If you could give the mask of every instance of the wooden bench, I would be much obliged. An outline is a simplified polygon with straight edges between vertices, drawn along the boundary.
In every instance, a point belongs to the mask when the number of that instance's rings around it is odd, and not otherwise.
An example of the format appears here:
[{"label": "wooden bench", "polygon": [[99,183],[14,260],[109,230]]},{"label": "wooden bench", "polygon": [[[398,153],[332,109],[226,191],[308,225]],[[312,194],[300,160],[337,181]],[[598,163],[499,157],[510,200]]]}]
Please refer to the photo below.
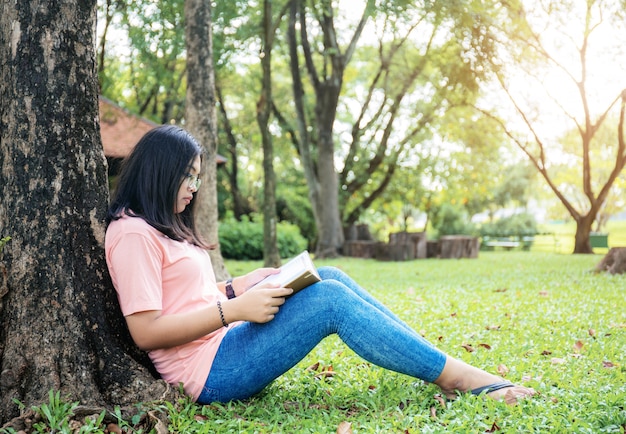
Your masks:
[{"label": "wooden bench", "polygon": [[508,240],[490,239],[482,244],[490,250],[494,250],[496,248],[502,248],[505,250],[511,250],[520,246],[520,242],[516,241]]},{"label": "wooden bench", "polygon": [[599,233],[595,233],[591,232],[589,238],[590,236],[590,244],[592,248],[609,248],[608,241],[608,234]]}]

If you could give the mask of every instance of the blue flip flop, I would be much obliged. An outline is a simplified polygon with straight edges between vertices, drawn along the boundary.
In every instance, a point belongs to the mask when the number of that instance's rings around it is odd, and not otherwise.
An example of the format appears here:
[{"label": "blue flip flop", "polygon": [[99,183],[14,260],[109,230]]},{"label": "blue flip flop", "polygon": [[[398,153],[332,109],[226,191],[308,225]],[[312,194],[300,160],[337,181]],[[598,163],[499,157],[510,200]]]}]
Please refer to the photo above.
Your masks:
[{"label": "blue flip flop", "polygon": [[471,390],[471,394],[477,396],[483,393],[487,394],[501,389],[515,386],[514,384],[508,381],[501,381],[474,389]]}]

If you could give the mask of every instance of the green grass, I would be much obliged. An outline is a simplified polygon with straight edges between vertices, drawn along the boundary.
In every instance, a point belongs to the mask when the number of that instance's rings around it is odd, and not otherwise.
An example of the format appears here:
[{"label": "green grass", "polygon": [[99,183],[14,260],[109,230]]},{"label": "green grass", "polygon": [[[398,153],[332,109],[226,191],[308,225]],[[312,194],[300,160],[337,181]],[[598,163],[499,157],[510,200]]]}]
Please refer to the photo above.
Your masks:
[{"label": "green grass", "polygon": [[[349,423],[353,433],[482,433],[487,432],[510,433],[624,433],[626,422],[626,311],[624,307],[626,276],[612,276],[590,272],[603,256],[514,251],[510,252],[481,252],[478,259],[446,260],[429,259],[406,262],[383,262],[349,258],[316,262],[320,265],[336,265],[355,277],[417,330],[447,353],[492,372],[506,366],[506,379],[536,388],[540,395],[517,406],[466,395],[442,405],[434,398],[439,389],[415,379],[368,365],[334,337],[325,340],[301,362],[255,397],[245,402],[200,406],[187,401],[160,407],[169,414],[171,432],[198,433],[335,433],[341,423]],[[318,379],[306,368],[318,362],[325,367],[331,366],[336,374],[332,378]],[[259,266],[258,262],[229,262],[226,267],[237,276]],[[465,351],[463,344],[474,346],[474,352]]]},{"label": "green grass", "polygon": [[[543,252],[481,252],[479,259],[392,262],[352,259],[317,262],[339,266],[364,284],[411,325],[449,354],[494,373],[503,364],[508,370],[507,379],[534,387],[541,395],[514,408],[466,395],[442,408],[433,397],[437,389],[408,377],[365,365],[337,339],[328,339],[302,362],[272,385],[260,396],[245,403],[208,406],[202,410],[207,417],[206,425],[217,429],[216,419],[233,432],[334,432],[342,421],[351,422],[354,432],[485,432],[496,424],[502,432],[623,432],[626,424],[626,312],[623,307],[626,290],[626,277],[590,273],[603,255],[567,255]],[[333,366],[337,376],[325,381],[315,380],[305,368],[316,362]],[[232,263],[227,265],[234,274],[243,273],[258,263]],[[467,353],[462,344],[471,344],[477,351]]]}]

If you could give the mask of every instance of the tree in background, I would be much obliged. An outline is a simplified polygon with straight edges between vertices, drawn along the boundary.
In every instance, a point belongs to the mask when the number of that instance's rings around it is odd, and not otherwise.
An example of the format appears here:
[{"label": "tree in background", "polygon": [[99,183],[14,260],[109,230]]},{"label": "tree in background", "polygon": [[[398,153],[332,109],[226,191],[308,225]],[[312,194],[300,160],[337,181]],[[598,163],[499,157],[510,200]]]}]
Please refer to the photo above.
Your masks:
[{"label": "tree in background", "polygon": [[[528,158],[576,224],[574,253],[592,253],[589,236],[592,226],[604,208],[612,188],[626,164],[626,144],[624,138],[626,103],[626,91],[624,84],[607,76],[607,72],[621,71],[621,79],[626,68],[626,52],[620,38],[625,32],[624,11],[614,2],[602,0],[533,2],[525,1],[526,10],[519,6],[519,16],[527,16],[529,26],[513,34],[501,51],[496,78],[504,94],[517,114],[517,122],[513,116],[505,120],[503,108],[492,107],[485,109],[487,101],[481,106],[484,113],[490,112],[501,127]],[[560,183],[558,179],[563,163],[578,167],[577,188],[573,190],[574,182]],[[597,134],[611,117],[616,118],[613,134],[609,137]],[[577,150],[573,151],[571,131],[576,131]]]},{"label": "tree in background", "polygon": [[186,127],[197,139],[202,144],[205,154],[202,163],[202,178],[204,183],[203,188],[198,195],[198,201],[197,222],[202,234],[209,242],[217,247],[209,251],[216,278],[220,281],[226,280],[229,276],[224,264],[219,245],[218,228],[217,183],[216,163],[217,147],[217,124],[215,106],[215,92],[212,50],[211,13],[210,4],[202,0],[186,0],[185,5],[185,34],[186,48],[187,92],[185,108],[185,115]]}]

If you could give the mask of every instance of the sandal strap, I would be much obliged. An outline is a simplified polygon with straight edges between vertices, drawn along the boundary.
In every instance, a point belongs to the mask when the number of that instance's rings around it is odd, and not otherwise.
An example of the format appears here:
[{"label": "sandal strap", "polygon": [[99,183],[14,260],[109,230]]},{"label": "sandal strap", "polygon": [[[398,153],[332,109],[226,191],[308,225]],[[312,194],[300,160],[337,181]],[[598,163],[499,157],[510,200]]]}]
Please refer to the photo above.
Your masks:
[{"label": "sandal strap", "polygon": [[510,387],[514,387],[514,384],[508,381],[502,381],[474,389],[471,390],[471,394],[477,396],[483,393],[490,393],[501,389]]}]

